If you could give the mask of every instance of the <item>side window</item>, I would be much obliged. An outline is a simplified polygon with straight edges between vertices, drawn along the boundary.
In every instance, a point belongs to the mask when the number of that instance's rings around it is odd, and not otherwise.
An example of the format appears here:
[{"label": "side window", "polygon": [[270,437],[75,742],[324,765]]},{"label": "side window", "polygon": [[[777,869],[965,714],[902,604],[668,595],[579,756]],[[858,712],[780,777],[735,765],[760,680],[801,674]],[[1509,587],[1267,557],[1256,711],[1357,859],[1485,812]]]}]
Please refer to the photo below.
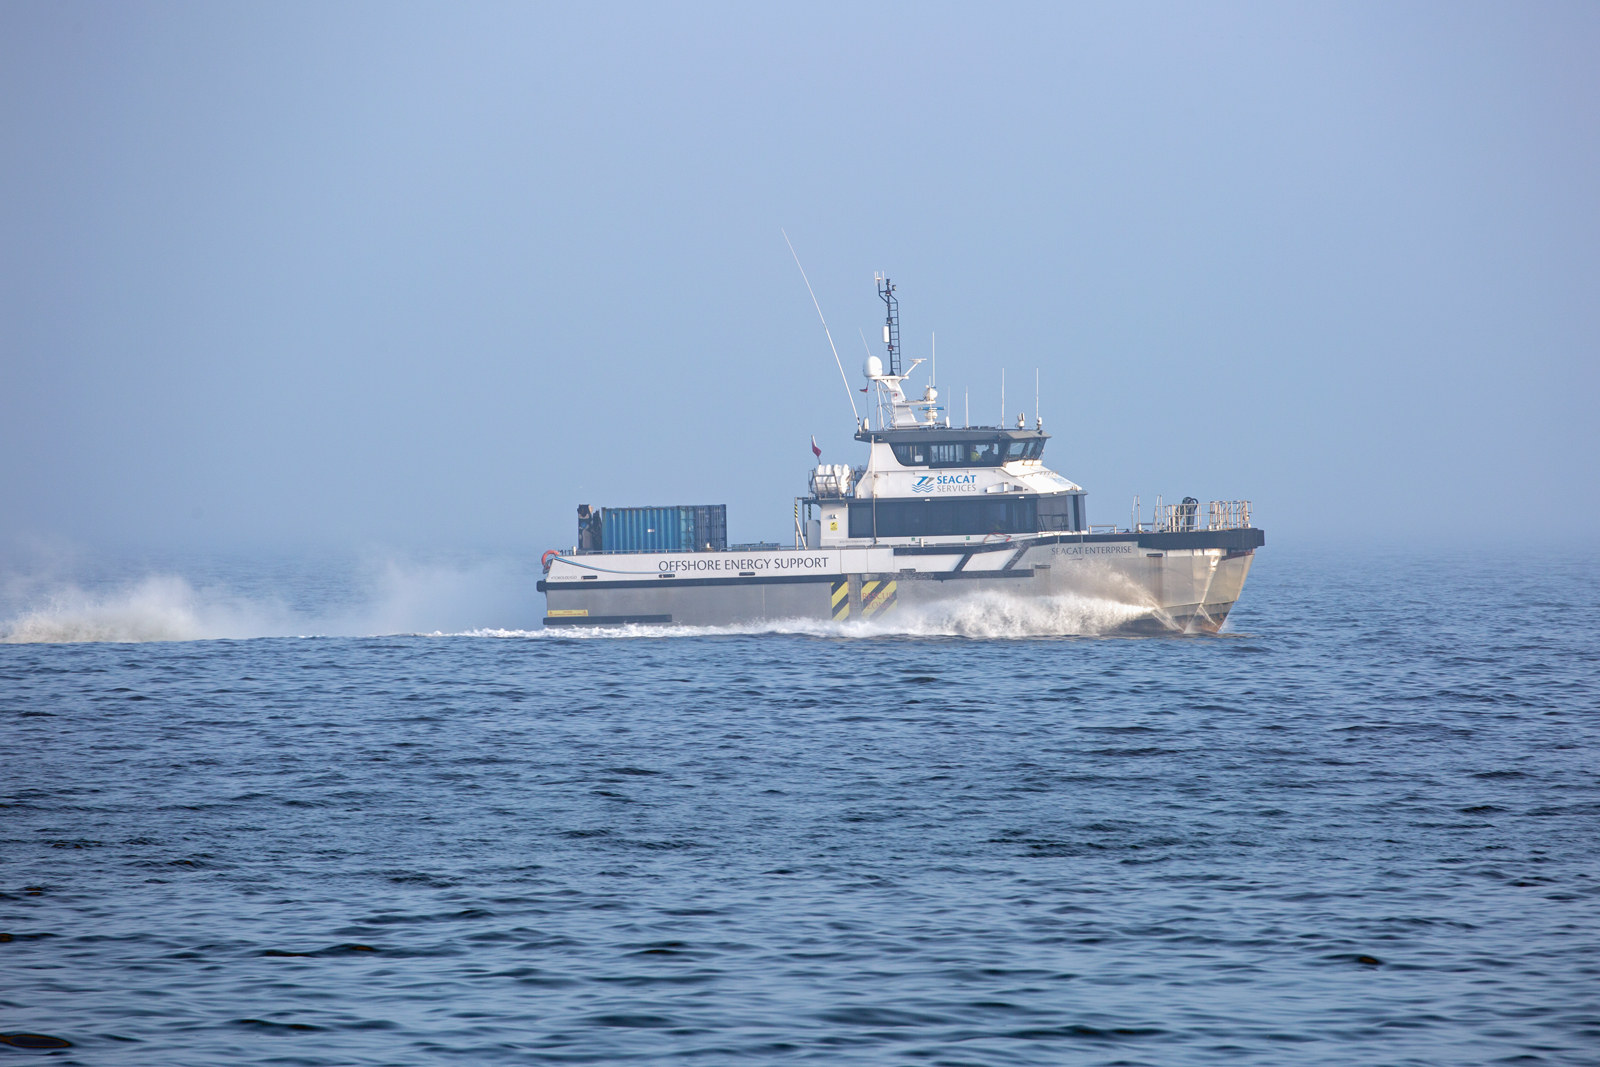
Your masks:
[{"label": "side window", "polygon": [[1001,460],[1001,447],[1000,442],[982,442],[969,445],[969,464],[974,465],[997,465]]},{"label": "side window", "polygon": [[922,466],[928,464],[927,451],[927,446],[920,444],[896,444],[891,446],[898,462],[904,466]]},{"label": "side window", "polygon": [[1007,460],[1014,460],[1024,458],[1030,446],[1031,442],[1025,441],[1010,441],[1006,455]]},{"label": "side window", "polygon": [[1068,495],[1039,497],[1037,504],[1037,518],[1039,530],[1046,531],[1070,530],[1074,528],[1071,523],[1071,506],[1074,499]]}]

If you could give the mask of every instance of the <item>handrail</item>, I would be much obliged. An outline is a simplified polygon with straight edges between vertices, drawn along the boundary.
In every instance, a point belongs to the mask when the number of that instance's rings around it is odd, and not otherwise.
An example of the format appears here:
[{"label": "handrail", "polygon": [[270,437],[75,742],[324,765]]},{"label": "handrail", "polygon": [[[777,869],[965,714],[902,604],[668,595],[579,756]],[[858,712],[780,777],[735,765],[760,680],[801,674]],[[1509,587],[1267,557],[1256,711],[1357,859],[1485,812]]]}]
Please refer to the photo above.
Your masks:
[{"label": "handrail", "polygon": [[1198,502],[1188,502],[1177,504],[1157,504],[1153,522],[1137,522],[1135,532],[1192,532],[1198,530],[1214,531],[1251,528],[1251,502],[1247,500],[1209,501],[1202,512]]}]

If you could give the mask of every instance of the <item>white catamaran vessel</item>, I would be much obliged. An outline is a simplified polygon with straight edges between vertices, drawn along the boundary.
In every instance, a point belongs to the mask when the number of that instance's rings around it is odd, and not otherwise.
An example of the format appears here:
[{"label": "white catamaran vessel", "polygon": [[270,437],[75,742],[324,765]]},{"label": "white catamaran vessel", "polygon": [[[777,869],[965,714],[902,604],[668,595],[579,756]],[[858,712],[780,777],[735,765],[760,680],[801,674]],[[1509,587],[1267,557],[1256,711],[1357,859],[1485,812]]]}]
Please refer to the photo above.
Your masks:
[{"label": "white catamaran vessel", "polygon": [[1137,632],[1217,632],[1238,600],[1263,531],[1251,525],[1249,501],[1158,503],[1151,523],[1135,513],[1128,529],[1089,524],[1085,489],[1042,464],[1048,434],[1018,415],[1016,426],[951,427],[931,381],[919,400],[908,399],[903,384],[922,359],[902,369],[896,288],[881,275],[877,287],[887,309],[883,333],[889,363],[870,355],[862,370],[877,399],[876,412],[858,419],[855,438],[869,448],[864,466],[818,465],[810,474],[808,495],[795,499],[795,545],[726,545],[723,507],[579,509],[579,545],[545,554],[546,627],[663,624],[710,626],[799,620],[886,620],[890,614],[944,608],[957,599],[1090,597],[1128,606],[1121,629]]}]

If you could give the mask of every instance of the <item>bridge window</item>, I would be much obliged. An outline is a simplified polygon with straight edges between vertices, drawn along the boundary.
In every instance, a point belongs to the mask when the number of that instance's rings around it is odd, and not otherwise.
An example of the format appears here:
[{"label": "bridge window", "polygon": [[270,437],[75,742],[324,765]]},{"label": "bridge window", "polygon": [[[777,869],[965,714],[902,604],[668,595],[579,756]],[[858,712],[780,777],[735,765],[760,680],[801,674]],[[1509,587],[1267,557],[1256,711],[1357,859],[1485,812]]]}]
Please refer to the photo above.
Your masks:
[{"label": "bridge window", "polygon": [[967,459],[967,465],[1000,465],[1003,461],[1004,442],[998,441],[988,441],[986,442],[970,442],[965,444]]},{"label": "bridge window", "polygon": [[928,446],[924,443],[912,443],[910,444],[895,444],[891,446],[898,462],[904,466],[924,466],[928,464]]},{"label": "bridge window", "polygon": [[1042,451],[1043,440],[1011,442],[1008,450],[1008,441],[992,439],[932,443],[926,442],[896,443],[891,445],[897,461],[904,466],[954,467],[997,466],[1012,458],[1037,458]]}]

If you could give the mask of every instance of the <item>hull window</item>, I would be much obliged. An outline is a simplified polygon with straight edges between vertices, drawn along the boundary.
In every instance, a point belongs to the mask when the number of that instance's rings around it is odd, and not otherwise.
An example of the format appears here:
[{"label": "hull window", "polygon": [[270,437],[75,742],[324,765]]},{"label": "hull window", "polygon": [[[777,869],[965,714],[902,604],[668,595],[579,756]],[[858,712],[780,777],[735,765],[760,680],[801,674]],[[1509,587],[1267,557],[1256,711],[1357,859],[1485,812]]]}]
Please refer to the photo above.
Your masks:
[{"label": "hull window", "polygon": [[1032,533],[1039,530],[1038,503],[1035,499],[1002,499],[983,500],[879,500],[875,509],[872,503],[855,503],[850,506],[849,523],[851,537],[906,537]]},{"label": "hull window", "polygon": [[1065,494],[1060,496],[947,500],[879,500],[875,507],[871,502],[851,503],[849,510],[849,536],[853,538],[1009,534],[1083,530],[1083,497],[1079,494]]}]

